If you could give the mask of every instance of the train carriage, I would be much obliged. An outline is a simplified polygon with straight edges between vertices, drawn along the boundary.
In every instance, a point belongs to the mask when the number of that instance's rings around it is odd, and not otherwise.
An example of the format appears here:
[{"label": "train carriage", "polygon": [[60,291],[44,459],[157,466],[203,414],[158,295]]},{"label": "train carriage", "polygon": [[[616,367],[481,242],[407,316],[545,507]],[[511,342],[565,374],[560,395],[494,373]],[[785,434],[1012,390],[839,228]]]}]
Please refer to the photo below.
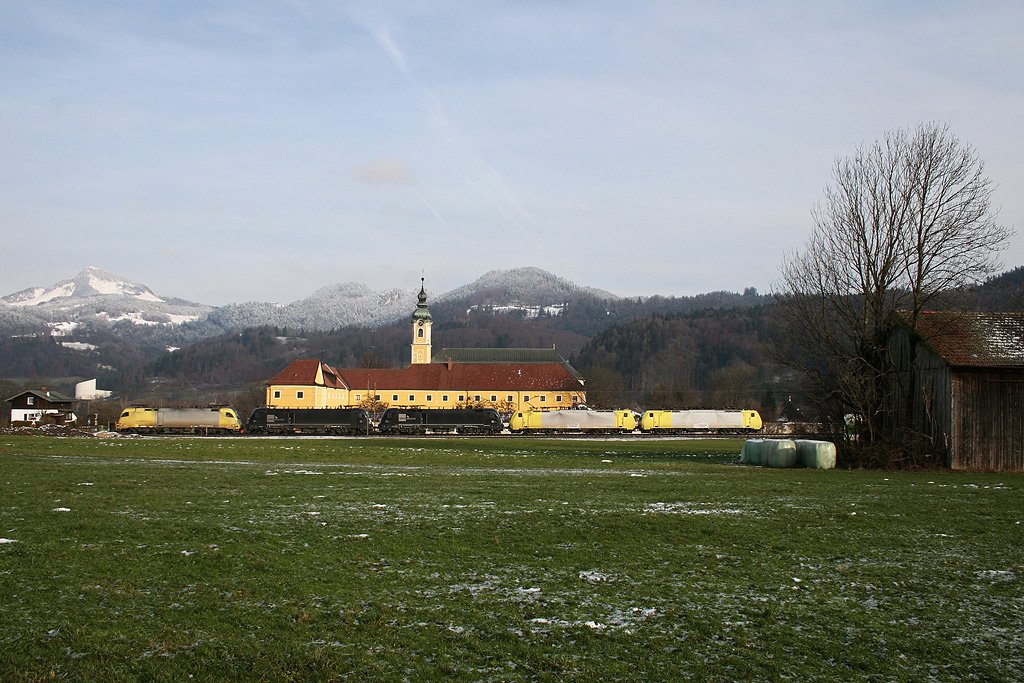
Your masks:
[{"label": "train carriage", "polygon": [[251,434],[325,434],[348,435],[367,435],[371,427],[368,411],[360,408],[314,409],[290,409],[261,407],[253,410],[247,422],[246,429]]},{"label": "train carriage", "polygon": [[382,416],[378,428],[380,434],[439,434],[448,433],[471,434],[498,434],[503,430],[504,426],[500,417],[495,409],[429,409],[407,408],[388,408]]}]

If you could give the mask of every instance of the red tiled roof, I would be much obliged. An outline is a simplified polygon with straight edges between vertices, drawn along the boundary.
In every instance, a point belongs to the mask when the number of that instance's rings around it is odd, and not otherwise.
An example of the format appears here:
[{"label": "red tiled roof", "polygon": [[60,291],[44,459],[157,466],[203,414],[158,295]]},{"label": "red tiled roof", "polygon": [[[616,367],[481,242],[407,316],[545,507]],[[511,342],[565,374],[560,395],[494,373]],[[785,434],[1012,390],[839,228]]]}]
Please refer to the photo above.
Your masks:
[{"label": "red tiled roof", "polygon": [[401,369],[374,369],[348,368],[339,370],[345,384],[353,390],[363,388],[376,389],[458,391],[488,390],[501,391],[578,391],[584,388],[561,364],[543,363],[522,364],[452,363],[450,367],[446,364],[417,364]]},{"label": "red tiled roof", "polygon": [[944,311],[940,312],[923,312],[918,321],[917,334],[922,340],[950,365],[970,367],[1024,367],[1024,313],[988,313]]},{"label": "red tiled roof", "polygon": [[266,383],[273,385],[316,385],[317,370],[322,368],[324,385],[331,388],[346,388],[336,369],[316,359],[300,359],[292,362]]}]

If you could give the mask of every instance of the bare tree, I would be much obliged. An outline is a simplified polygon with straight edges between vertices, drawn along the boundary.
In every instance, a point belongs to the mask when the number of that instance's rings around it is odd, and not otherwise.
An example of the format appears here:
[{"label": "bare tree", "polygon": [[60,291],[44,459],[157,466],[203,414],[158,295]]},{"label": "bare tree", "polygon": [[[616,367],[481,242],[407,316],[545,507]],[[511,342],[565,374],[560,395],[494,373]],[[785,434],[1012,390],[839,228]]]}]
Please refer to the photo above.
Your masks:
[{"label": "bare tree", "polygon": [[911,131],[897,130],[835,163],[833,185],[826,189],[824,201],[813,210],[814,229],[804,249],[785,258],[776,295],[785,336],[780,359],[801,372],[822,412],[838,432],[848,414],[855,416],[860,444],[874,444],[880,439],[894,367],[887,353],[888,340],[899,323],[915,327],[920,314],[946,292],[980,280],[995,271],[998,252],[1005,248],[1013,231],[997,222],[991,203],[993,187],[974,148],[953,136],[946,125],[928,122]]}]

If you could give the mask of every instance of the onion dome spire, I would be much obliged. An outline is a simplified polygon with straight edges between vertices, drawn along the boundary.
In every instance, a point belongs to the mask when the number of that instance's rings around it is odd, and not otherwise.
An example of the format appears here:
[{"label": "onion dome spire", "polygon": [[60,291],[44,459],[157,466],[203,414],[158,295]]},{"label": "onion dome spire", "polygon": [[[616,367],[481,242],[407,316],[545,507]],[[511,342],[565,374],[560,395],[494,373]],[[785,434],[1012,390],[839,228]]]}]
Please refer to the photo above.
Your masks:
[{"label": "onion dome spire", "polygon": [[420,320],[431,320],[431,316],[426,301],[427,301],[427,297],[424,286],[424,278],[421,277],[421,289],[417,297],[418,301],[416,310],[413,313],[412,318],[414,322]]}]

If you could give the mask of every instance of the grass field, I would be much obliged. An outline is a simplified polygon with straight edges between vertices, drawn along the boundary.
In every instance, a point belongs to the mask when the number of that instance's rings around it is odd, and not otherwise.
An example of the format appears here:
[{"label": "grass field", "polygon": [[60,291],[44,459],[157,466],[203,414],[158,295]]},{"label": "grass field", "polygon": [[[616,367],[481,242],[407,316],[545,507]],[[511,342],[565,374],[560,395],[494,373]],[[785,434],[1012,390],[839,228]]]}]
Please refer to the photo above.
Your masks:
[{"label": "grass field", "polygon": [[455,680],[459,681],[1024,680],[1024,475],[773,470],[733,465],[740,441],[623,441],[266,439],[64,439],[0,435],[0,680]]}]

